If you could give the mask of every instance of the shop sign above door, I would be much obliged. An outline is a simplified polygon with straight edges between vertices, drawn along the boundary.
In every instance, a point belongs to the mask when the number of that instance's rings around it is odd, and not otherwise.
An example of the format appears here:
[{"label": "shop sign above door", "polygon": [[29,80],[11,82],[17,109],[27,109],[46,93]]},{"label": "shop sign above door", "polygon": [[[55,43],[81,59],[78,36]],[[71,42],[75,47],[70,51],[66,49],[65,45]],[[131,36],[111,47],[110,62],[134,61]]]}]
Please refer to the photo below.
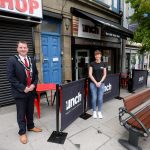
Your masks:
[{"label": "shop sign above door", "polygon": [[0,11],[4,11],[17,14],[21,14],[24,15],[38,18],[42,18],[42,0],[0,0]]},{"label": "shop sign above door", "polygon": [[81,37],[85,38],[94,39],[100,40],[101,36],[101,28],[99,26],[95,26],[95,24],[89,20],[88,20],[81,18],[80,18],[73,16],[73,36]]}]

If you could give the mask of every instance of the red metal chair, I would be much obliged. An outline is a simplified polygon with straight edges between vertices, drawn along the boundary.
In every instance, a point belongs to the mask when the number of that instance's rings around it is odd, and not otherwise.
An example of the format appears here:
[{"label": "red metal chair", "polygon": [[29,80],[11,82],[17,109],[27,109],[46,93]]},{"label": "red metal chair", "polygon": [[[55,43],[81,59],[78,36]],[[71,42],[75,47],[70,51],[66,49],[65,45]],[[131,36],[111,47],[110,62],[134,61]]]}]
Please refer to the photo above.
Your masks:
[{"label": "red metal chair", "polygon": [[122,73],[121,76],[121,84],[122,88],[127,88],[129,79],[129,74],[125,73]]},{"label": "red metal chair", "polygon": [[37,112],[38,116],[39,119],[40,117],[40,105],[36,97],[34,100],[34,104],[36,107]]},{"label": "red metal chair", "polygon": [[40,100],[41,96],[40,93],[48,91],[50,91],[51,95],[51,106],[52,104],[52,90],[56,90],[56,84],[54,83],[39,83],[41,84],[37,84],[36,93],[37,91],[37,98],[35,98],[34,103],[36,107],[38,115],[38,118],[40,118],[40,111],[41,113],[40,108]]}]

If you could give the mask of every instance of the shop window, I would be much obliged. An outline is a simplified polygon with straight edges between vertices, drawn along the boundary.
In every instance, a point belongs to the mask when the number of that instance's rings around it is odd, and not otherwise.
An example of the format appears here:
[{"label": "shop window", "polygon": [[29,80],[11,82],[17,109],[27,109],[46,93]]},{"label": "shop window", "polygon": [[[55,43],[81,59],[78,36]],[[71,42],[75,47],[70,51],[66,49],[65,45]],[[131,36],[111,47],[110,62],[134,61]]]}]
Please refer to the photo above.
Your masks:
[{"label": "shop window", "polygon": [[141,67],[142,61],[141,56],[137,54],[131,54],[130,65],[130,69],[142,69],[142,65]]},{"label": "shop window", "polygon": [[132,54],[131,56],[130,65],[131,63],[130,67],[131,69],[135,69],[135,64],[136,62],[135,55]]},{"label": "shop window", "polygon": [[89,56],[87,55],[89,55],[87,51],[79,51],[81,52],[76,52],[78,53],[77,56],[77,65],[76,63],[78,70],[78,79],[84,78],[88,77],[88,70],[89,60]]},{"label": "shop window", "polygon": [[147,70],[148,68],[148,56],[146,54],[144,57],[144,64],[143,69]]},{"label": "shop window", "polygon": [[126,53],[126,63],[125,67],[127,71],[129,71],[130,61],[130,53]]},{"label": "shop window", "polygon": [[107,66],[107,68],[108,72],[113,73],[114,71],[113,67],[112,69],[113,66],[112,61],[113,63],[112,52],[111,50],[103,50],[103,58],[102,56],[103,61],[103,63],[104,61]]}]

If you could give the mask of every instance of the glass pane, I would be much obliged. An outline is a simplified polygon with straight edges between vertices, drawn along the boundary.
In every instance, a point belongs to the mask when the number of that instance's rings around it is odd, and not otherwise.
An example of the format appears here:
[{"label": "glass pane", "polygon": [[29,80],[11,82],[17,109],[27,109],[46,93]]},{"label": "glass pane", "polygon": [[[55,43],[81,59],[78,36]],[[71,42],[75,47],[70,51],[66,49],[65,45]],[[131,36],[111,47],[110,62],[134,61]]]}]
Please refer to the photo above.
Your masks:
[{"label": "glass pane", "polygon": [[42,23],[41,28],[42,32],[55,32],[59,31],[57,30],[58,26],[58,24],[54,22],[48,22],[50,21],[43,20]]},{"label": "glass pane", "polygon": [[78,67],[78,77],[79,79],[84,78],[86,78],[88,75],[88,71],[89,57],[87,52],[85,51],[86,52],[82,51],[84,52],[78,52],[78,59],[77,57],[78,60],[77,61],[78,65],[77,63]]},{"label": "glass pane", "polygon": [[111,56],[111,50],[104,50],[103,53],[103,62],[105,62],[107,66],[108,70],[108,71],[112,71],[112,67]]}]

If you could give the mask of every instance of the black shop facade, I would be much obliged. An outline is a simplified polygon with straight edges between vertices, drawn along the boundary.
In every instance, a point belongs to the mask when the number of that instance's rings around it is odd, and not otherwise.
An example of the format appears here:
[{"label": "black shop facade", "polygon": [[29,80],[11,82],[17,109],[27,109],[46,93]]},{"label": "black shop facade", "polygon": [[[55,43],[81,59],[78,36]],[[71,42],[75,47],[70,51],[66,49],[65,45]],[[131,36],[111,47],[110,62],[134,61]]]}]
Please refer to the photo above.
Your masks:
[{"label": "black shop facade", "polygon": [[40,0],[28,1],[29,0],[19,1],[10,0],[8,1],[4,0],[0,0],[0,86],[0,96],[1,94],[0,101],[0,106],[4,106],[5,105],[14,103],[14,99],[13,99],[11,91],[11,87],[7,77],[7,72],[6,68],[7,68],[6,64],[9,57],[13,55],[17,54],[16,47],[16,42],[20,40],[27,41],[29,45],[29,54],[32,58],[33,57],[35,53],[34,44],[34,33],[33,28],[37,26],[41,22],[42,16],[42,1]]},{"label": "black shop facade", "polygon": [[111,21],[89,13],[75,8],[71,8],[72,16],[72,38],[71,42],[72,64],[72,76],[73,80],[77,80],[83,78],[88,77],[88,69],[89,65],[94,59],[94,51],[98,49],[101,50],[103,56],[102,57],[102,61],[106,63],[107,67],[108,74],[120,73],[121,57],[121,52],[122,46],[121,39],[124,38],[132,36],[132,33],[127,29],[118,24]]}]

